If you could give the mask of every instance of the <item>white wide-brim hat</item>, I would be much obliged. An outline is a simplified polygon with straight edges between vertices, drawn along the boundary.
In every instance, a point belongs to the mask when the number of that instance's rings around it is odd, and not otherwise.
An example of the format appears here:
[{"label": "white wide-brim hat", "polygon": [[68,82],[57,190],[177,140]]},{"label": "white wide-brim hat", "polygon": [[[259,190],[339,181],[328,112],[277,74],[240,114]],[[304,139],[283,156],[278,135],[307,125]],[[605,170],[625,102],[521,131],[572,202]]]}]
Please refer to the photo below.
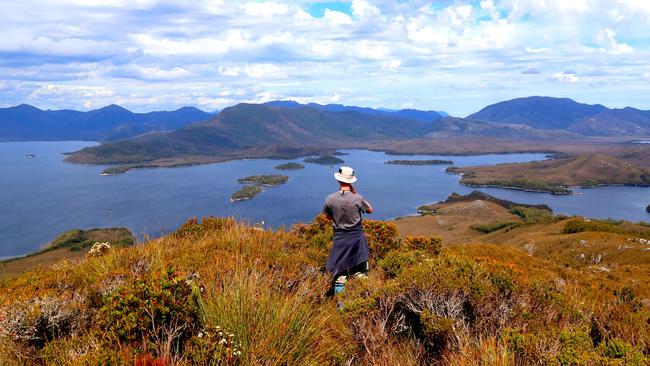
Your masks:
[{"label": "white wide-brim hat", "polygon": [[351,184],[357,181],[357,179],[354,174],[354,170],[350,167],[347,167],[344,166],[340,167],[338,172],[334,173],[334,176],[337,181],[345,183]]}]

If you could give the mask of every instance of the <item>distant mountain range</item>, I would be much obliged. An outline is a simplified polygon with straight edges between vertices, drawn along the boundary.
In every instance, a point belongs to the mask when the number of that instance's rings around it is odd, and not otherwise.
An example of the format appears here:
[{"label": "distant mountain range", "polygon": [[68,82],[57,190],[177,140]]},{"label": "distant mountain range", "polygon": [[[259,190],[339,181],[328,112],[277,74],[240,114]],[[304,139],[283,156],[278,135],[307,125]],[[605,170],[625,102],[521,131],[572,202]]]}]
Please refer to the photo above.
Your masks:
[{"label": "distant mountain range", "polygon": [[49,140],[78,140],[113,141],[127,138],[153,131],[175,130],[195,122],[207,120],[215,116],[193,107],[185,107],[175,111],[165,112],[134,113],[116,105],[111,105],[103,108],[85,112],[70,110],[42,110],[27,104],[22,104],[17,106],[8,108],[0,108],[0,141]]},{"label": "distant mountain range", "polygon": [[384,146],[388,142],[430,139],[469,138],[505,138],[521,140],[555,140],[585,138],[591,136],[637,136],[650,134],[650,123],[646,120],[648,112],[628,108],[620,110],[610,109],[600,105],[585,105],[566,98],[530,97],[495,104],[465,118],[443,117],[437,112],[408,110],[392,111],[337,105],[301,104],[290,101],[277,101],[264,104],[240,104],[225,109],[207,122],[195,123],[170,132],[152,133],[83,150],[69,157],[72,162],[114,164],[137,164],[165,160],[165,164],[176,164],[173,160],[181,159],[186,163],[211,157],[230,158],[253,157],[294,157],[336,148]]},{"label": "distant mountain range", "polygon": [[323,105],[315,103],[301,104],[294,101],[273,101],[264,104],[270,106],[290,108],[305,107],[305,106],[328,112],[356,112],[365,114],[397,117],[417,120],[423,122],[434,122],[449,115],[447,113],[440,111],[425,111],[413,109],[391,110],[382,108],[376,109],[364,107],[351,106],[347,106],[340,104],[331,104]]},{"label": "distant mountain range", "polygon": [[579,103],[567,98],[536,97],[521,98],[494,104],[486,107],[480,111],[467,117],[466,119],[509,124],[522,124],[536,129],[549,130],[563,130],[567,132],[588,136],[629,136],[650,135],[650,111],[644,111],[628,107],[621,109],[610,109],[600,104],[592,105]]},{"label": "distant mountain range", "polygon": [[530,97],[511,100],[491,105],[465,118],[445,116],[440,112],[403,109],[397,111],[331,104],[302,104],[292,101],[276,101],[263,104],[239,104],[225,109],[216,115],[189,107],[169,112],[134,113],[115,105],[87,112],[65,110],[57,111],[44,111],[28,105],[0,109],[0,140],[56,140],[75,139],[104,141],[103,145],[85,149],[69,157],[72,162],[116,164],[141,164],[166,159],[165,165],[175,165],[179,159],[187,163],[207,160],[246,157],[294,157],[339,148],[376,147],[399,141],[470,138],[506,138],[520,140],[546,140],[586,138],[596,136],[650,136],[650,112],[632,108],[610,109],[604,106],[583,104],[569,99],[542,97]]}]

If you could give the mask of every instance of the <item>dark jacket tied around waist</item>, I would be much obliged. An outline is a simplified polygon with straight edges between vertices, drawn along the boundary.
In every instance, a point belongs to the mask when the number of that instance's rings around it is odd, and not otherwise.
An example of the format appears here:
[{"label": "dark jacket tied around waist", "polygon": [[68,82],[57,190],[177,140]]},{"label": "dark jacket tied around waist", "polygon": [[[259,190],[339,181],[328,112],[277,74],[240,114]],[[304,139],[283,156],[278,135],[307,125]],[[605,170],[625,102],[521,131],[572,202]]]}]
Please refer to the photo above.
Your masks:
[{"label": "dark jacket tied around waist", "polygon": [[334,243],[326,264],[326,270],[336,276],[368,261],[368,256],[369,250],[367,241],[364,233],[360,225],[355,230],[334,230]]}]

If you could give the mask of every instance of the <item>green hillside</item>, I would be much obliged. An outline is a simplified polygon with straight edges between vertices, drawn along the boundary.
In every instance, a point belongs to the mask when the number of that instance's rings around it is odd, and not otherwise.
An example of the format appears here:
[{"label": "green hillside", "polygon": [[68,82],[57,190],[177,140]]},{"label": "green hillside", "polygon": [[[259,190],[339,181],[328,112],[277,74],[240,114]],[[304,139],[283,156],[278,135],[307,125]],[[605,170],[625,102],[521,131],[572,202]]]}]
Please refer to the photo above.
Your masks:
[{"label": "green hillside", "polygon": [[268,157],[291,157],[304,156],[306,152],[319,152],[316,147],[339,147],[347,143],[386,139],[404,139],[420,137],[433,130],[431,124],[397,117],[368,115],[356,112],[327,112],[307,107],[295,108],[285,108],[251,104],[241,104],[225,109],[210,122],[191,125],[172,132],[147,135],[130,140],[103,144],[99,146],[86,148],[68,157],[71,162],[90,163],[126,164],[189,156],[216,156],[253,157],[260,147],[273,147],[263,156]]}]

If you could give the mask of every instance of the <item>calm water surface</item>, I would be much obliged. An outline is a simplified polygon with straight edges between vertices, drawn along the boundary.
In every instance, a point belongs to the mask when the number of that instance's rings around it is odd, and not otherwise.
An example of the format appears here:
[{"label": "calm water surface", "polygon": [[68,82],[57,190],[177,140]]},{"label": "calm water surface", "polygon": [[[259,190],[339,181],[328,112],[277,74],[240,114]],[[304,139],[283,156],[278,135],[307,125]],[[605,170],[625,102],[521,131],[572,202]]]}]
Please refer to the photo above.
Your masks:
[{"label": "calm water surface", "polygon": [[[305,164],[306,169],[281,173],[290,175],[290,180],[284,185],[267,189],[253,200],[231,203],[228,197],[241,187],[236,180],[247,175],[280,173],[272,167],[281,163],[302,160],[246,160],[182,168],[134,170],[122,175],[103,177],[99,175],[105,167],[77,165],[65,163],[61,154],[95,144],[86,142],[19,142],[0,144],[0,257],[21,255],[38,249],[64,230],[75,228],[88,228],[108,226],[126,226],[141,238],[147,235],[156,236],[174,229],[192,216],[233,216],[255,222],[264,221],[267,226],[288,225],[313,218],[320,210],[325,196],[338,188],[332,176],[335,167]],[[415,213],[416,207],[422,204],[444,200],[451,192],[468,193],[473,189],[458,185],[459,176],[444,173],[446,166],[404,166],[383,164],[388,159],[450,159],[460,166],[518,162],[545,159],[543,154],[485,155],[477,156],[388,156],[379,152],[352,150],[343,159],[354,168],[359,178],[357,189],[375,205],[374,219],[388,219]],[[492,195],[522,203],[546,203],[558,213],[585,215],[597,218],[615,218],[650,221],[650,215],[645,212],[645,207],[650,201],[650,189],[633,187],[606,187],[578,190],[582,195],[564,196],[497,189],[482,189]],[[36,154],[35,158],[25,158],[25,154]]]}]

